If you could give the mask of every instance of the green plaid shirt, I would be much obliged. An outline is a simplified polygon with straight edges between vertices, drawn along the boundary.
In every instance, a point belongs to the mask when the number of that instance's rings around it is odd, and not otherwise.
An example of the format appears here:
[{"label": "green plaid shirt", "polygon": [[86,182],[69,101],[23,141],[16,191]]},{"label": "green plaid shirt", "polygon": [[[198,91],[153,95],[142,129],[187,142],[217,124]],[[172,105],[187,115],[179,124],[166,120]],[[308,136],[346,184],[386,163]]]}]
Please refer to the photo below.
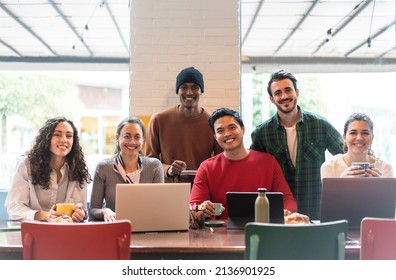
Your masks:
[{"label": "green plaid shirt", "polygon": [[298,203],[298,211],[309,216],[313,220],[320,219],[321,182],[320,173],[320,168],[325,159],[325,151],[328,150],[332,155],[342,153],[343,140],[339,132],[324,118],[318,115],[304,111],[298,106],[301,113],[300,118],[296,125],[297,137],[297,146],[296,167],[293,166],[288,149],[285,128],[281,125],[277,113],[270,119],[257,126],[251,135],[252,139],[251,149],[269,153],[275,156],[281,167],[291,190]]}]

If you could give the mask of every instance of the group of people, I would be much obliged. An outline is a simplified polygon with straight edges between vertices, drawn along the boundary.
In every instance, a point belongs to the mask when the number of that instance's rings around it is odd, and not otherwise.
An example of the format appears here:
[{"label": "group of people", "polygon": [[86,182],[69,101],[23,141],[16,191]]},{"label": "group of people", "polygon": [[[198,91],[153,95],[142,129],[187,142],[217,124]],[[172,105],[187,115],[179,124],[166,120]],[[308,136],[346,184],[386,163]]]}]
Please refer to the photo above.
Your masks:
[{"label": "group of people", "polygon": [[[192,66],[181,71],[176,78],[176,92],[180,101],[178,105],[155,114],[151,117],[146,134],[145,126],[139,118],[127,117],[119,123],[116,133],[117,145],[113,156],[98,163],[94,175],[89,209],[87,209],[87,184],[92,181],[86,164],[76,128],[72,122],[63,117],[51,118],[40,130],[33,146],[18,163],[5,205],[11,220],[32,220],[53,221],[61,214],[56,211],[56,203],[65,202],[77,203],[72,218],[73,222],[80,222],[89,217],[96,220],[115,221],[115,189],[117,183],[157,183],[177,181],[184,170],[197,170],[190,193],[190,203],[199,207],[209,219],[214,213],[214,202],[226,205],[225,210],[219,218],[227,218],[226,192],[237,191],[251,192],[263,187],[270,191],[283,192],[285,217],[302,217],[304,222],[320,218],[321,179],[325,177],[344,176],[366,177],[393,176],[392,166],[380,159],[375,157],[371,148],[373,140],[373,124],[369,117],[362,113],[354,113],[346,120],[343,136],[323,117],[303,110],[297,103],[299,95],[296,79],[293,74],[281,70],[272,74],[267,89],[270,100],[278,110],[273,117],[259,125],[251,134],[252,142],[250,148],[245,147],[243,140],[245,126],[238,112],[227,108],[220,108],[210,114],[198,104],[204,91],[203,74]],[[368,162],[372,168],[360,169],[351,162]],[[325,161],[325,150],[334,156]],[[145,142],[146,148],[145,156],[142,149]]]}]

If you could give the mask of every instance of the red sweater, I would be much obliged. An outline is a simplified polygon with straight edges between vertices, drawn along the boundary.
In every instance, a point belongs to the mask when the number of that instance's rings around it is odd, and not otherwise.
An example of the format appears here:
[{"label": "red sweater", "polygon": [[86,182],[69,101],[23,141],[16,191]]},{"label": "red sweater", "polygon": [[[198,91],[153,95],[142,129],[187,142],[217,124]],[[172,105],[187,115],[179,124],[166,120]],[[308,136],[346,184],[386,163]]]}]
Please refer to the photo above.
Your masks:
[{"label": "red sweater", "polygon": [[245,158],[241,160],[229,160],[225,158],[224,154],[220,154],[203,162],[198,169],[190,196],[190,204],[199,204],[206,200],[213,202],[223,203],[225,210],[222,215],[217,218],[224,219],[228,218],[228,210],[226,200],[226,192],[256,192],[259,187],[263,187],[272,192],[282,192],[284,195],[284,208],[293,212],[297,212],[297,205],[295,200],[285,179],[281,169],[277,161],[271,154],[250,150],[249,155]]}]

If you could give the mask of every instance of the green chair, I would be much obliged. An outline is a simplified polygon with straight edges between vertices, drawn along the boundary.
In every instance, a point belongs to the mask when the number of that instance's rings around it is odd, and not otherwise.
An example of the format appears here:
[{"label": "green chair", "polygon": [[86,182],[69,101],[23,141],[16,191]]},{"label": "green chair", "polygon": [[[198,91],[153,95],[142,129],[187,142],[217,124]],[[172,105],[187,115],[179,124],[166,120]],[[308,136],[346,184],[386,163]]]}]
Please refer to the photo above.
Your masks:
[{"label": "green chair", "polygon": [[345,259],[345,241],[348,228],[347,220],[341,220],[339,221],[329,222],[318,224],[302,224],[298,225],[278,224],[248,223],[245,227],[245,259],[254,260],[262,259],[283,260],[318,260]]}]

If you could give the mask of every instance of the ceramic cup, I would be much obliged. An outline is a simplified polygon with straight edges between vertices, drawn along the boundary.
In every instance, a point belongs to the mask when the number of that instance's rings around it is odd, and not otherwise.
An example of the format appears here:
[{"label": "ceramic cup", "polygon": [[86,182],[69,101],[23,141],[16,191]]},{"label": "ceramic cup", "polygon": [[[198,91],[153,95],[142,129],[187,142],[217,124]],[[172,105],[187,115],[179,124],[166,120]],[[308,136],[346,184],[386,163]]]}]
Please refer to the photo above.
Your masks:
[{"label": "ceramic cup", "polygon": [[75,209],[75,204],[73,203],[57,203],[56,206],[56,212],[60,213],[58,214],[66,215],[71,217]]},{"label": "ceramic cup", "polygon": [[225,209],[222,205],[222,203],[213,203],[213,204],[215,207],[215,211],[214,215],[216,216],[220,216]]}]

